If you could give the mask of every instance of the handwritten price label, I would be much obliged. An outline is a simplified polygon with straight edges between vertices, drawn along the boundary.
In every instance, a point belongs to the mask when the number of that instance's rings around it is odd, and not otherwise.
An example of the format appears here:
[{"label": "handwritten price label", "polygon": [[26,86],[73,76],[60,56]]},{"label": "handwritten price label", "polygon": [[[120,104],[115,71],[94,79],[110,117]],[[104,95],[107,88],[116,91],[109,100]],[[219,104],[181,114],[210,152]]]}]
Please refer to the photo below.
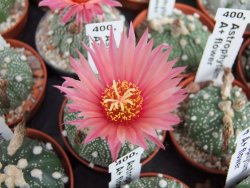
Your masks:
[{"label": "handwritten price label", "polygon": [[147,19],[150,20],[159,18],[164,17],[171,15],[175,4],[175,0],[150,0],[149,5],[148,14]]},{"label": "handwritten price label", "polygon": [[[124,26],[124,20],[121,20],[119,21],[106,22],[87,24],[85,27],[86,31],[86,35],[90,37],[90,40],[89,47],[92,48],[92,43],[91,38],[98,43],[102,40],[103,40],[106,46],[109,47],[110,33],[111,28],[113,28],[114,37],[117,45],[119,45]],[[90,54],[88,52],[88,60],[92,69],[95,73],[98,73],[97,69]]]},{"label": "handwritten price label", "polygon": [[215,20],[216,18],[216,24],[212,34],[208,39],[201,61],[197,72],[195,82],[201,82],[209,80],[213,80],[219,86],[222,82],[223,71],[225,67],[232,67],[241,45],[243,41],[242,37],[248,23],[250,23],[250,11],[246,10],[219,8],[216,15]]},{"label": "handwritten price label", "polygon": [[144,149],[140,147],[139,147],[136,149],[109,165],[109,173],[111,173],[111,180],[109,184],[109,188],[117,188],[134,180],[139,178],[140,177],[141,167],[140,161],[141,157],[142,152],[143,154]]},{"label": "handwritten price label", "polygon": [[237,144],[235,152],[232,156],[229,168],[226,182],[226,186],[227,188],[232,187],[234,187],[237,182],[242,180],[247,177],[250,172],[250,128],[247,128],[238,135],[236,141]]},{"label": "handwritten price label", "polygon": [[13,134],[13,133],[6,123],[5,122],[5,118],[0,116],[0,141],[3,140],[10,140]]}]

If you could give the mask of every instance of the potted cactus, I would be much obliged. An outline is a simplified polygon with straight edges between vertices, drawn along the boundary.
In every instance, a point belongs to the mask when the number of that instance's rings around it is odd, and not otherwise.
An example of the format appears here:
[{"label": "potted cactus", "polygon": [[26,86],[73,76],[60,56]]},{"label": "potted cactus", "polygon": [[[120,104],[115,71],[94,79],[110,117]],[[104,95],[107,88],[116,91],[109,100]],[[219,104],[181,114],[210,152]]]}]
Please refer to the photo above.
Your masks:
[{"label": "potted cactus", "polygon": [[[105,139],[99,138],[95,139],[95,140],[88,144],[82,144],[86,138],[88,134],[88,130],[78,130],[76,126],[65,123],[66,122],[74,121],[78,118],[76,113],[68,111],[70,110],[66,106],[69,101],[65,100],[61,108],[59,122],[63,140],[67,148],[80,162],[89,167],[95,170],[102,172],[108,172],[108,165],[112,163],[112,158],[108,144]],[[142,159],[142,165],[144,165],[150,161],[158,152],[160,148],[152,142],[147,141],[147,150],[143,152]],[[135,149],[138,146],[131,144],[130,145],[127,141],[120,150],[118,158],[119,158]],[[159,140],[164,141],[166,136],[166,132],[158,131]]]},{"label": "potted cactus", "polygon": [[134,30],[131,25],[128,38],[124,31],[118,48],[112,31],[110,37],[110,47],[106,48],[103,41],[99,44],[93,42],[93,50],[84,45],[90,53],[98,70],[98,77],[92,70],[83,55],[79,53],[79,60],[72,58],[70,59],[72,68],[74,69],[80,80],[76,80],[71,78],[66,78],[62,86],[57,86],[62,92],[66,93],[67,100],[62,106],[60,117],[60,126],[63,138],[70,151],[83,163],[90,167],[103,172],[107,172],[108,165],[120,157],[126,154],[139,146],[145,149],[142,158],[144,164],[152,158],[160,147],[164,148],[163,142],[164,138],[164,131],[168,130],[172,130],[172,126],[178,124],[179,118],[175,115],[171,113],[185,97],[185,91],[176,86],[182,78],[174,78],[184,69],[183,67],[173,68],[175,61],[166,62],[170,51],[170,47],[166,45],[160,45],[156,51],[152,50],[152,41],[148,42],[148,33],[146,32],[136,46]]},{"label": "potted cactus", "polygon": [[[35,39],[38,51],[45,60],[47,64],[59,72],[68,75],[73,74],[73,71],[70,66],[69,61],[69,56],[78,57],[77,52],[74,50],[76,49],[80,50],[87,58],[87,54],[80,42],[84,41],[88,45],[88,37],[85,33],[85,23],[95,23],[103,21],[111,21],[124,20],[125,22],[125,17],[115,8],[110,6],[119,6],[120,3],[112,0],[106,1],[99,1],[97,2],[92,0],[80,2],[81,1],[73,1],[69,4],[67,0],[63,0],[64,4],[64,8],[60,7],[60,2],[61,1],[57,0],[54,6],[53,3],[50,5],[51,1],[44,0],[39,3],[40,6],[49,6],[53,11],[48,11],[45,15],[41,20],[37,28]],[[74,12],[75,8],[71,9],[71,5],[73,7],[79,6],[79,13]],[[58,12],[57,6],[60,10]],[[82,9],[81,7],[87,7]]]},{"label": "potted cactus", "polygon": [[23,187],[28,187],[32,188],[39,187],[47,188],[54,187],[63,188],[67,185],[68,187],[73,188],[74,187],[73,176],[73,172],[68,158],[66,154],[58,143],[52,138],[44,133],[36,130],[30,129],[25,130],[24,122],[22,121],[16,126],[14,130],[14,134],[10,141],[4,140],[0,140],[0,186],[4,188]]},{"label": "potted cactus", "polygon": [[122,188],[131,188],[152,187],[169,188],[167,187],[182,188],[188,188],[188,186],[179,180],[175,178],[164,174],[158,173],[142,173],[140,178],[128,184],[122,186]]},{"label": "potted cactus", "polygon": [[246,85],[247,89],[247,95],[250,96],[250,84],[249,86],[250,78],[250,39],[246,39],[248,40],[245,40],[242,46],[241,46],[237,60],[236,73],[236,77]]},{"label": "potted cactus", "polygon": [[[197,4],[199,8],[208,18],[214,22],[215,22],[214,17],[216,13],[218,8],[230,8],[237,9],[250,10],[250,2],[246,0],[196,0]],[[249,37],[250,33],[250,28],[248,27],[244,35]]]},{"label": "potted cactus", "polygon": [[[180,115],[183,119],[184,122],[182,126],[179,126],[180,129],[173,133],[171,135],[172,140],[177,149],[190,163],[203,170],[213,173],[226,175],[231,157],[235,150],[235,141],[237,134],[245,129],[249,126],[248,122],[250,121],[250,104],[243,90],[246,88],[240,83],[235,81],[233,76],[229,69],[226,69],[223,78],[223,84],[221,87],[212,85],[212,82],[204,83],[201,85],[191,82],[195,78],[190,78],[182,83],[183,85],[187,86],[187,89],[190,93],[189,98],[184,102],[180,111]],[[234,80],[234,82],[234,86],[231,85]]]},{"label": "potted cactus", "polygon": [[135,19],[133,23],[136,29],[136,33],[140,36],[142,31],[145,27],[149,27],[150,33],[149,37],[155,40],[154,46],[164,43],[166,43],[173,46],[173,50],[170,55],[170,59],[173,59],[175,57],[179,57],[179,61],[177,62],[176,66],[187,66],[186,73],[196,72],[200,61],[209,35],[213,28],[214,24],[201,13],[197,10],[187,5],[176,3],[175,8],[172,15],[164,18],[154,19],[146,22],[147,10],[142,11]]},{"label": "potted cactus", "polygon": [[3,37],[8,38],[13,38],[17,36],[21,32],[25,25],[27,21],[28,13],[29,1],[27,0],[1,0],[0,5],[0,33]]},{"label": "potted cactus", "polygon": [[23,115],[25,111],[29,111],[33,114],[40,105],[44,95],[47,78],[47,73],[45,65],[43,61],[36,51],[26,44],[16,40],[11,39],[7,40],[8,44],[0,47],[0,57],[1,61],[0,66],[0,85],[1,83],[0,92],[0,116],[5,115],[8,125],[15,125],[21,120]]}]

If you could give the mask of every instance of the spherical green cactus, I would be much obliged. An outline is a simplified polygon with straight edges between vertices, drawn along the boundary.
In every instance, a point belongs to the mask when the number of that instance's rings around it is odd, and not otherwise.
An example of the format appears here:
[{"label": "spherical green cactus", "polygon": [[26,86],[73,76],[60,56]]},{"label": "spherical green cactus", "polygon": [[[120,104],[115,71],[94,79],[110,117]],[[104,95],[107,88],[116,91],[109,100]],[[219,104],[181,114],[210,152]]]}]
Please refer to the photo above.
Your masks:
[{"label": "spherical green cactus", "polygon": [[65,174],[64,170],[60,161],[56,154],[54,152],[51,143],[45,143],[25,137],[23,142],[20,148],[16,151],[14,155],[9,155],[8,152],[9,141],[0,141],[0,187],[5,188],[12,188],[16,187],[29,188],[27,187],[34,188],[40,187],[47,188],[64,188],[65,184],[68,180],[68,178]]},{"label": "spherical green cactus", "polygon": [[145,188],[143,187],[152,188],[168,188],[172,187],[177,188],[184,188],[185,186],[179,182],[176,181],[172,179],[165,177],[161,174],[158,174],[158,176],[152,177],[143,177],[132,182],[121,187],[124,188]]},{"label": "spherical green cactus", "polygon": [[[173,14],[168,17],[160,19],[156,19],[148,22],[150,30],[150,38],[154,38],[154,47],[164,43],[168,44],[173,47],[173,49],[170,54],[170,59],[172,60],[179,56],[179,59],[175,65],[176,66],[187,66],[186,72],[191,72],[196,71],[200,62],[208,37],[210,34],[207,27],[200,22],[198,14],[189,15],[185,14],[180,10],[174,8]],[[137,33],[141,33],[144,29],[143,24],[137,31]]]},{"label": "spherical green cactus", "polygon": [[5,21],[7,18],[12,7],[14,6],[15,0],[1,0],[0,3],[0,23]]},{"label": "spherical green cactus", "polygon": [[[223,156],[226,154],[230,154],[234,153],[235,147],[235,140],[238,133],[249,127],[250,115],[250,104],[247,99],[241,88],[234,86],[230,92],[230,97],[226,100],[223,99],[221,95],[221,88],[214,86],[210,86],[205,88],[204,88],[195,94],[191,94],[185,108],[185,128],[187,131],[190,138],[204,151],[212,155],[219,156]],[[230,124],[231,122],[233,126],[232,135],[229,139],[228,146],[224,151],[225,138],[225,133],[226,125]]]},{"label": "spherical green cactus", "polygon": [[[106,168],[113,162],[112,159],[111,153],[109,149],[108,143],[102,138],[98,138],[86,145],[82,143],[86,137],[88,133],[88,129],[81,130],[81,131],[77,129],[74,125],[70,125],[66,124],[64,126],[65,130],[61,133],[65,136],[67,136],[69,143],[75,152],[82,158],[89,162],[89,167],[94,168],[96,164],[97,165]],[[131,144],[125,143],[127,144],[124,144],[119,152],[119,154],[118,158],[119,158],[125,155],[133,150],[137,147]],[[78,118],[76,113],[70,113],[67,107],[65,107],[64,112],[64,117],[63,121],[66,122],[74,120]],[[148,150],[145,150],[143,154],[142,155],[142,159],[146,159],[156,148],[157,147],[154,143],[147,141],[148,146]],[[160,139],[163,140],[163,134],[161,131],[158,133]]]},{"label": "spherical green cactus", "polygon": [[27,98],[32,88],[33,80],[32,72],[30,67],[28,64],[26,56],[20,52],[18,52],[14,49],[9,47],[1,47],[0,52],[0,85],[3,87],[0,87],[0,115],[6,114],[10,110],[15,108],[22,104],[23,100]]},{"label": "spherical green cactus", "polygon": [[246,0],[200,0],[203,5],[208,11],[211,15],[212,16],[214,17],[216,13],[218,8],[228,8],[237,9],[250,10],[250,1]]},{"label": "spherical green cactus", "polygon": [[[52,29],[49,34],[52,36],[52,42],[54,46],[58,48],[60,53],[65,55],[66,57],[70,55],[76,57],[77,57],[76,49],[80,50],[83,54],[86,58],[87,57],[87,53],[85,49],[83,49],[81,42],[88,44],[89,40],[88,41],[88,36],[86,36],[85,25],[78,26],[75,21],[74,19],[64,25],[61,24],[60,20],[61,18],[55,13],[53,18],[52,21]],[[116,8],[114,8],[107,6],[102,6],[102,8],[104,12],[104,16],[103,20],[106,21],[125,20],[125,19]],[[94,23],[100,22],[102,21],[101,17],[96,17],[93,22]]]},{"label": "spherical green cactus", "polygon": [[243,180],[238,184],[234,187],[236,188],[249,188],[250,186],[250,176],[247,177],[247,178]]}]

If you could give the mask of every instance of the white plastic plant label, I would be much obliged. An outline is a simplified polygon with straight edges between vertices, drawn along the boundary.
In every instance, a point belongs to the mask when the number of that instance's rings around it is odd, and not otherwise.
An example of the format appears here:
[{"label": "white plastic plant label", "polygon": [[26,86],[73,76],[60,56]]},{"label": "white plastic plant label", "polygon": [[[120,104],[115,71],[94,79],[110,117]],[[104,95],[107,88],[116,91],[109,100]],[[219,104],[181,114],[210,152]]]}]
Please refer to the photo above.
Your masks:
[{"label": "white plastic plant label", "polygon": [[198,70],[196,74],[195,82],[201,82],[209,80],[213,80],[215,84],[219,85],[223,83],[222,82],[223,71],[225,67],[231,68],[232,67],[241,45],[243,41],[242,37],[248,23],[250,23],[250,11],[248,10],[229,9],[225,8],[219,8],[216,14],[216,24],[214,28],[213,32],[208,39]]},{"label": "white plastic plant label", "polygon": [[4,38],[0,35],[0,48],[7,47],[8,45]]},{"label": "white plastic plant label", "polygon": [[147,20],[157,19],[158,18],[165,17],[169,15],[171,15],[175,5],[175,0],[150,0],[149,5],[148,11]]},{"label": "white plastic plant label", "polygon": [[143,154],[144,149],[140,147],[137,148],[126,155],[120,158],[116,161],[110,164],[109,167],[109,173],[111,173],[111,180],[109,184],[109,188],[117,188],[134,180],[139,178],[140,177],[141,167],[141,162],[140,164],[141,156],[142,152]]},{"label": "white plastic plant label", "polygon": [[[92,43],[91,39],[92,39],[97,42],[100,42],[101,38],[104,41],[107,47],[109,46],[110,29],[113,28],[114,37],[117,45],[119,45],[121,39],[121,35],[123,31],[124,27],[124,20],[119,20],[121,21],[116,21],[106,22],[96,23],[86,24],[85,28],[86,30],[86,35],[90,37],[89,47],[92,48]],[[91,67],[93,71],[97,74],[98,72],[96,67],[90,54],[88,52],[88,60]]]},{"label": "white plastic plant label", "polygon": [[10,140],[13,134],[13,132],[11,130],[5,122],[5,118],[1,116],[0,117],[0,141],[3,140]]},{"label": "white plastic plant label", "polygon": [[236,183],[242,180],[248,176],[250,172],[250,127],[243,131],[237,136],[236,143],[237,144],[235,152],[232,156],[228,172],[226,183],[226,188],[230,188],[235,186]]}]

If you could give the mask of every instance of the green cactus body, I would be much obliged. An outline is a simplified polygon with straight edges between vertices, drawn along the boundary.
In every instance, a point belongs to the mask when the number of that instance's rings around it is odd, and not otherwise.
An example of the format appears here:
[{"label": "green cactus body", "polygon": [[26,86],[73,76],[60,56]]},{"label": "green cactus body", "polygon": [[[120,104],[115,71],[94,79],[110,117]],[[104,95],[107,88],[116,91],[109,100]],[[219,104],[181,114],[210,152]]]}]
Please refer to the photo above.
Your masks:
[{"label": "green cactus body", "polygon": [[250,176],[247,177],[247,178],[243,180],[238,184],[234,187],[236,188],[249,188],[250,186]]},{"label": "green cactus body", "polygon": [[28,65],[27,58],[25,55],[20,52],[17,52],[14,48],[5,47],[4,48],[0,50],[0,79],[6,81],[7,81],[7,87],[6,91],[4,91],[7,95],[9,105],[4,105],[4,102],[2,97],[0,95],[0,116],[9,112],[9,110],[13,109],[19,106],[28,96],[32,88],[33,80],[32,72],[30,66]]},{"label": "green cactus body", "polygon": [[247,81],[250,82],[250,45],[246,48],[245,49],[241,58],[242,65],[244,70],[245,76]]},{"label": "green cactus body", "polygon": [[250,1],[246,0],[200,0],[201,2],[211,15],[213,17],[214,17],[216,13],[218,8],[228,8],[237,9],[250,10]]},{"label": "green cactus body", "polygon": [[[64,183],[68,182],[68,177],[65,175],[64,170],[59,159],[52,149],[51,143],[45,143],[34,140],[29,138],[25,138],[22,145],[16,152],[13,156],[9,156],[7,152],[7,148],[9,144],[9,141],[0,141],[0,177],[0,187],[5,188],[12,188],[11,185],[15,185],[12,187],[26,187],[35,188],[39,187],[48,188],[64,188]],[[12,174],[16,171],[19,171],[20,177],[17,177]],[[16,178],[20,181],[15,181]]]},{"label": "green cactus body", "polygon": [[[172,51],[169,58],[172,60],[179,56],[179,59],[175,65],[176,66],[187,66],[186,72],[191,72],[196,71],[200,62],[208,37],[210,34],[207,27],[200,22],[198,14],[191,15],[187,15],[183,13],[179,9],[174,9],[173,14],[167,18],[163,18],[162,23],[159,23],[160,27],[155,29],[151,27],[152,23],[149,23],[150,28],[150,38],[154,38],[154,47],[164,43],[169,45],[173,47]],[[184,28],[186,32],[178,34],[175,34],[179,31],[173,31],[173,25],[181,23],[183,30]],[[137,32],[141,33],[145,30],[143,25]],[[157,20],[151,21],[156,23],[161,21]]]},{"label": "green cactus body", "polygon": [[[65,129],[63,133],[62,134],[67,137],[71,146],[76,153],[82,158],[88,161],[89,163],[89,167],[93,168],[96,165],[106,168],[113,162],[112,159],[108,144],[104,139],[100,138],[98,138],[87,144],[86,145],[82,144],[87,135],[88,129],[84,129],[79,132],[75,126],[71,125],[65,124]],[[125,143],[119,152],[119,154],[118,158],[119,158],[125,155],[133,150],[137,147],[131,144]],[[150,142],[147,142],[148,146],[148,149],[144,151],[142,155],[142,159],[146,159],[156,148],[157,147],[154,143]],[[64,110],[64,120],[62,121],[66,122],[77,119],[77,113],[70,113],[66,107]],[[162,135],[162,131],[158,138],[163,139]]]},{"label": "green cactus body", "polygon": [[13,8],[15,1],[16,0],[1,0],[0,3],[0,23],[5,21],[7,18],[11,9],[12,8]]},{"label": "green cactus body", "polygon": [[[223,151],[223,132],[224,128],[223,119],[224,113],[219,107],[220,102],[222,102],[221,93],[221,87],[210,86],[201,90],[196,94],[191,94],[187,103],[185,114],[185,121],[184,128],[187,129],[189,138],[195,141],[195,144],[201,148],[205,152],[215,156],[226,156],[223,154],[233,154],[235,150],[235,141],[237,134],[245,129],[249,126],[250,118],[250,104],[241,89],[236,86],[232,88],[231,93],[230,99],[234,113],[232,120],[233,121],[234,135],[230,137],[228,147],[228,151],[226,152]],[[238,99],[243,100],[244,106],[241,110],[235,110],[234,105]]]},{"label": "green cactus body", "polygon": [[[76,51],[76,49],[80,50],[83,54],[86,58],[87,57],[87,53],[85,49],[83,49],[81,42],[88,44],[88,36],[86,36],[85,29],[85,25],[80,26],[83,28],[79,28],[76,24],[74,19],[66,24],[64,25],[60,24],[60,17],[56,14],[55,13],[52,22],[52,31],[52,42],[54,46],[58,48],[60,53],[65,55],[66,56],[70,55],[76,57],[78,57]],[[125,19],[120,13],[117,9],[110,7],[106,6],[102,6],[102,8],[104,12],[104,21],[106,21],[125,20]],[[101,22],[101,18],[100,17],[96,17],[93,22],[94,23]]]},{"label": "green cactus body", "polygon": [[172,187],[177,188],[182,188],[186,187],[182,184],[172,179],[164,177],[162,174],[158,174],[158,176],[152,177],[143,177],[134,181],[129,184],[122,186],[122,188],[168,188]]}]

